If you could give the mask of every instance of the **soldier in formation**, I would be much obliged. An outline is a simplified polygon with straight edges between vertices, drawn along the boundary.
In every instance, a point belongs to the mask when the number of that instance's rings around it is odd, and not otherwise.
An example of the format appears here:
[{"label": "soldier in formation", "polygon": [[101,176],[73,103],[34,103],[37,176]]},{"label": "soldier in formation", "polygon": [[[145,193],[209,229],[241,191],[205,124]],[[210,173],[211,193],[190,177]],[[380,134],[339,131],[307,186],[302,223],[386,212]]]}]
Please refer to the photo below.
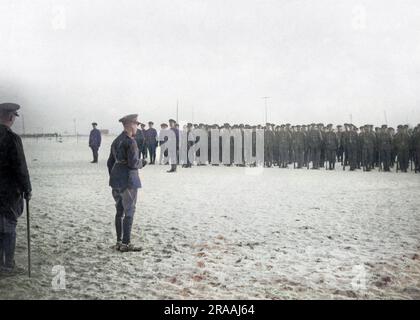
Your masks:
[{"label": "soldier in formation", "polygon": [[[227,123],[220,125],[194,124],[190,123],[182,129],[193,135],[193,129],[202,129],[208,132],[208,162],[204,163],[195,162],[195,158],[199,159],[200,149],[196,153],[194,159],[188,159],[188,163],[183,167],[190,167],[194,164],[199,165],[212,165],[217,166],[221,163],[230,166],[256,166],[255,161],[244,161],[244,129],[252,130],[252,151],[254,156],[256,151],[256,130],[264,129],[264,167],[290,168],[290,165],[298,169],[305,167],[315,169],[324,168],[328,170],[335,170],[337,161],[344,171],[347,167],[350,171],[361,169],[368,172],[376,168],[381,171],[395,171],[408,172],[411,163],[413,171],[420,172],[420,138],[419,125],[410,130],[408,125],[399,125],[396,134],[393,128],[383,125],[374,129],[373,125],[367,124],[360,127],[347,123],[335,127],[331,124],[313,123],[309,125],[295,125],[285,124],[277,125],[269,122],[264,126],[259,125],[239,124],[231,125]],[[213,129],[219,130],[219,161],[212,164],[211,149],[211,133]],[[234,159],[235,141],[233,134],[233,130],[239,130],[242,135],[242,162],[238,163]],[[170,122],[172,130],[176,131],[177,123],[172,118]],[[222,136],[231,133],[230,140],[223,140]],[[223,150],[230,150],[230,155],[223,157]],[[172,164],[170,172],[176,171],[176,165]],[[195,144],[188,142],[188,150]],[[225,143],[229,143],[228,149],[223,147]],[[200,141],[198,136],[194,142]],[[180,146],[177,141],[177,151]]]},{"label": "soldier in formation", "polygon": [[328,124],[327,127],[327,132],[324,134],[325,144],[326,159],[328,163],[328,169],[330,170],[334,170],[336,161],[337,153],[339,145],[339,142],[337,134],[332,130],[333,126],[332,124]]}]

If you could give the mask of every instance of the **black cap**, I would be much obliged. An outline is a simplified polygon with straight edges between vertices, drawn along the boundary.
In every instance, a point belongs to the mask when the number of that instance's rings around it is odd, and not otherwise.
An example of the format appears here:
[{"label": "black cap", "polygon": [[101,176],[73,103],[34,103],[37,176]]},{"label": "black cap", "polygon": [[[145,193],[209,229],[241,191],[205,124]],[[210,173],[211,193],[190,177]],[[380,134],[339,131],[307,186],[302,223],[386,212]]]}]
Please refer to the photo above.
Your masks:
[{"label": "black cap", "polygon": [[4,103],[0,104],[0,111],[4,111],[12,113],[16,116],[20,116],[19,115],[16,111],[20,109],[20,105],[13,103]]},{"label": "black cap", "polygon": [[119,122],[126,123],[133,122],[139,124],[141,123],[137,120],[138,116],[137,114],[131,114],[129,115],[128,115],[120,119],[119,118]]}]

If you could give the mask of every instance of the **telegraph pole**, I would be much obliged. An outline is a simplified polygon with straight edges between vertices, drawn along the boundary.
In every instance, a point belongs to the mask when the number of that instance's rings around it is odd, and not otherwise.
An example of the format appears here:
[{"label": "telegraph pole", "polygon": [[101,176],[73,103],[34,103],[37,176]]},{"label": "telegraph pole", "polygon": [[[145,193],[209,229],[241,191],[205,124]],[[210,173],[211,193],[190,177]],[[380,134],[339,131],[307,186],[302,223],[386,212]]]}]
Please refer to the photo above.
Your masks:
[{"label": "telegraph pole", "polygon": [[265,123],[267,123],[268,119],[268,111],[267,100],[271,98],[272,97],[265,96],[261,98],[264,99],[265,111]]},{"label": "telegraph pole", "polygon": [[387,117],[386,110],[383,111],[384,113],[385,124],[388,125]]}]

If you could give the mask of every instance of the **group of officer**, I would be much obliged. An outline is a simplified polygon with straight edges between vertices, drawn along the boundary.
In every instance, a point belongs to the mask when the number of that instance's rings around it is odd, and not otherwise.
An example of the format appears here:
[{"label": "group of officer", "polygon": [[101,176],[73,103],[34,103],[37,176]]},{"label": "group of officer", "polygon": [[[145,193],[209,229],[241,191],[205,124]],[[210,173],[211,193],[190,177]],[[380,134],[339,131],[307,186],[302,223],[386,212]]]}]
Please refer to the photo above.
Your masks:
[{"label": "group of officer", "polygon": [[[384,171],[390,171],[392,167],[398,171],[407,172],[411,163],[414,172],[420,172],[420,124],[411,129],[408,125],[398,125],[397,130],[384,124],[379,128],[369,124],[360,127],[347,123],[335,126],[331,124],[326,125],[322,124],[296,125],[285,124],[277,125],[268,122],[265,126],[259,125],[238,124],[232,125],[226,123],[222,125],[195,124],[189,123],[180,130],[190,132],[196,128],[208,131],[208,164],[216,166],[220,163],[211,164],[211,145],[210,130],[217,129],[226,131],[241,130],[250,129],[255,133],[252,140],[254,152],[256,148],[255,134],[256,130],[264,130],[264,167],[270,167],[277,166],[281,168],[287,168],[291,163],[296,169],[303,168],[319,169],[324,167],[328,170],[334,170],[337,162],[341,163],[343,170],[347,167],[352,171],[359,169],[370,171],[375,168]],[[158,133],[154,130],[153,137],[149,140],[138,140],[140,148],[151,144],[155,147],[149,154],[154,164]],[[230,145],[230,153],[231,163],[239,166],[254,165],[256,163],[245,163],[244,158],[242,163],[235,163],[233,158],[234,140],[232,134]],[[179,136],[179,125],[171,118],[170,123],[171,129],[178,130]],[[219,155],[221,163],[223,148],[220,140],[219,147]],[[193,162],[190,158],[183,167],[191,167]],[[161,130],[168,129],[167,123],[161,123]],[[142,158],[147,159],[148,153],[142,153]],[[147,136],[147,129],[142,135]],[[198,163],[198,165],[206,165],[207,163]],[[191,145],[195,142],[187,142]]]},{"label": "group of officer", "polygon": [[292,126],[288,124],[282,125],[265,124],[265,165],[269,167],[275,165],[285,167],[292,162],[296,168],[308,167],[312,164],[312,169],[323,167],[334,171],[336,162],[340,162],[344,170],[347,165],[351,171],[358,169],[370,171],[376,167],[386,172],[396,165],[396,171],[407,172],[409,168],[410,160],[414,167],[415,172],[420,172],[420,124],[411,130],[408,125],[398,125],[397,131],[385,124],[378,128],[368,124],[360,127],[350,124],[338,125],[334,128],[332,124],[325,125],[312,123],[313,124]]},{"label": "group of officer", "polygon": [[[148,129],[145,129],[145,124],[139,122],[140,129],[138,129],[136,135],[135,139],[138,145],[140,153],[141,159],[149,159],[149,164],[154,165],[156,162],[156,149],[167,141],[167,136],[164,141],[160,141],[157,130],[153,127],[154,123],[150,120],[148,123]],[[169,129],[174,132],[175,137],[176,141],[176,145],[177,157],[179,152],[179,126],[174,119],[169,119]],[[177,164],[177,160],[171,162],[171,169],[166,172],[170,172],[168,173],[176,172]],[[161,126],[161,130],[168,130],[168,124],[162,122]],[[167,151],[164,155],[168,155]],[[163,161],[161,159],[160,163]]]}]

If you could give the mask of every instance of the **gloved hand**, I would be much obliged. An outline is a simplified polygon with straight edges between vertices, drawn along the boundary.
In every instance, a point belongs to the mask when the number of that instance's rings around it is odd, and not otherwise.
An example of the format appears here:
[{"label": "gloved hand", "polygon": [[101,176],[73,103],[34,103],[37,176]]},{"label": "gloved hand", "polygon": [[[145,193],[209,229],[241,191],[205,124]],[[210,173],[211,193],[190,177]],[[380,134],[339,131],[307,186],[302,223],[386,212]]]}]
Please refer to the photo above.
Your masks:
[{"label": "gloved hand", "polygon": [[146,166],[148,163],[145,159],[142,159],[142,168]]},{"label": "gloved hand", "polygon": [[31,200],[32,194],[31,192],[26,193],[26,191],[23,196],[24,196],[24,199],[28,201]]}]

